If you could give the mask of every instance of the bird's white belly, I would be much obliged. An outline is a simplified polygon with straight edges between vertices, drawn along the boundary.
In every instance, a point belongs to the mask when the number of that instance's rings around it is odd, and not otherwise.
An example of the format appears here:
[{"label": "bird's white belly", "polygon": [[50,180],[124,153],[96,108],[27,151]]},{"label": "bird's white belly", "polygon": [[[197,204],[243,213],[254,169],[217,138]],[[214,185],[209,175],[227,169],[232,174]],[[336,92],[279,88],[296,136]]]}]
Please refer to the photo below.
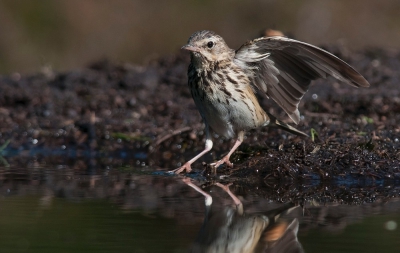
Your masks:
[{"label": "bird's white belly", "polygon": [[232,138],[236,136],[239,131],[243,130],[247,130],[258,127],[260,125],[249,110],[249,109],[256,110],[255,105],[251,103],[246,104],[241,100],[233,101],[235,100],[229,100],[229,104],[226,103],[226,98],[221,98],[219,103],[216,99],[206,99],[202,104],[200,110],[206,123],[212,128],[214,132],[227,138]]}]

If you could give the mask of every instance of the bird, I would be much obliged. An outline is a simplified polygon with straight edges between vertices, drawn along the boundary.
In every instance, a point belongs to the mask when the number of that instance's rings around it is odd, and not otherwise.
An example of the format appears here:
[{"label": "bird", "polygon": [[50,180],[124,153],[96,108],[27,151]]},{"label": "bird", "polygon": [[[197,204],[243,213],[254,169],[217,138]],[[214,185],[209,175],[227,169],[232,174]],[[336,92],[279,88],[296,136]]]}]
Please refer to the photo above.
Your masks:
[{"label": "bird", "polygon": [[196,185],[188,178],[183,178],[183,182],[197,191],[205,197],[205,211],[203,223],[192,245],[190,252],[194,253],[201,252],[300,252],[305,252],[297,238],[297,234],[299,227],[299,223],[297,218],[288,219],[286,215],[299,206],[291,202],[285,203],[271,210],[262,213],[252,214],[245,214],[242,202],[230,191],[229,186],[218,183],[215,184],[224,190],[231,198],[236,206],[228,206],[222,209],[218,208],[213,208],[212,204],[213,200],[211,196]]},{"label": "bird", "polygon": [[201,30],[191,35],[186,45],[181,48],[190,52],[190,63],[188,69],[188,84],[192,97],[205,125],[205,131],[206,137],[204,150],[177,169],[170,171],[172,173],[190,172],[192,163],[197,160],[212,149],[213,145],[210,133],[210,128],[217,134],[228,139],[236,138],[236,141],[230,151],[220,161],[210,164],[216,168],[225,163],[229,166],[233,166],[229,159],[232,154],[242,143],[246,132],[251,129],[267,126],[275,126],[287,131],[299,135],[306,136],[308,135],[279,120],[262,108],[256,96],[257,92],[275,101],[277,105],[281,107],[295,124],[299,124],[300,116],[298,106],[302,98],[307,91],[312,80],[331,76],[344,83],[357,87],[369,87],[369,82],[351,66],[336,56],[316,46],[282,36],[263,37],[248,41],[236,50],[231,49],[220,35],[208,30]]}]

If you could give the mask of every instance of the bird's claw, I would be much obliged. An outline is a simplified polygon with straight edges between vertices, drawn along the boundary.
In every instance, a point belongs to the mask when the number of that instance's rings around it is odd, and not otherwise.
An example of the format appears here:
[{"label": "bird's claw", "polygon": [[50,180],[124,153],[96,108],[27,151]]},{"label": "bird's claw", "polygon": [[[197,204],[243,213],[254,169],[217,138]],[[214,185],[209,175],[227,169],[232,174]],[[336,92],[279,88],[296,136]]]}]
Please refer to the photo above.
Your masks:
[{"label": "bird's claw", "polygon": [[229,186],[233,185],[230,183],[226,185],[220,183],[216,183],[215,185],[221,188],[227,193],[228,193],[236,205],[238,209],[237,209],[239,214],[243,214],[243,207],[242,203],[239,198],[230,191]]},{"label": "bird's claw", "polygon": [[173,174],[179,174],[183,172],[183,171],[187,171],[185,172],[188,173],[192,171],[191,166],[191,164],[187,163],[185,163],[185,164],[178,168],[174,170],[168,171],[168,173]]},{"label": "bird's claw", "polygon": [[221,165],[225,163],[227,166],[232,168],[233,166],[233,164],[229,161],[229,157],[227,156],[223,157],[222,159],[215,163],[211,163],[210,165],[216,168],[217,168]]},{"label": "bird's claw", "polygon": [[229,186],[230,186],[234,183],[230,183],[226,185],[224,185],[218,182],[219,183],[214,184],[217,186],[221,188],[225,191],[227,192],[230,191]]},{"label": "bird's claw", "polygon": [[182,179],[183,182],[187,184],[190,184],[191,183],[191,179],[188,177],[186,177]]}]

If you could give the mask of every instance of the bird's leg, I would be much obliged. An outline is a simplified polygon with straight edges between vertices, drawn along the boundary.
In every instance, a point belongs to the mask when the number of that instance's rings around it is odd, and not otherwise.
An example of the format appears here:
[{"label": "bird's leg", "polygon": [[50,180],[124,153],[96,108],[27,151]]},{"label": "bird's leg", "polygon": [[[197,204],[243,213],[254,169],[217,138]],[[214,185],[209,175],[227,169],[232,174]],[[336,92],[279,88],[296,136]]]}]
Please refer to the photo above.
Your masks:
[{"label": "bird's leg", "polygon": [[191,168],[191,164],[208,152],[212,149],[213,143],[210,136],[208,124],[205,128],[206,134],[206,136],[205,147],[203,151],[197,155],[180,167],[174,170],[168,172],[178,174],[186,170],[186,173],[188,173],[192,170]]},{"label": "bird's leg", "polygon": [[233,164],[229,161],[230,157],[236,149],[240,146],[243,141],[244,137],[244,131],[240,131],[238,135],[238,137],[234,145],[227,155],[222,158],[222,159],[215,163],[210,164],[216,168],[225,163],[230,167],[233,167]]},{"label": "bird's leg", "polygon": [[211,195],[210,195],[204,191],[199,187],[191,182],[190,178],[185,178],[181,180],[195,190],[200,193],[205,197],[205,203],[206,207],[210,207],[212,203],[212,199]]},{"label": "bird's leg", "polygon": [[221,188],[227,193],[228,193],[230,197],[231,197],[235,204],[236,205],[238,214],[242,215],[243,213],[243,205],[241,201],[230,191],[229,186],[233,184],[231,183],[227,185],[224,185],[220,183],[218,183],[214,184]]}]

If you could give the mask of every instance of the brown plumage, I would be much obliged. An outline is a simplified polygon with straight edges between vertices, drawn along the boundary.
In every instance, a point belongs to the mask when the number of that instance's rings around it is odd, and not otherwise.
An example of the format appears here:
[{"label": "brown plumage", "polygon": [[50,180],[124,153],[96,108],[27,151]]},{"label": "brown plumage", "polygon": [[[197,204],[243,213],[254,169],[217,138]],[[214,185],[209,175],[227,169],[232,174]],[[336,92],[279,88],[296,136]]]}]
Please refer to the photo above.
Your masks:
[{"label": "brown plumage", "polygon": [[345,62],[325,50],[309,44],[280,36],[272,37],[264,37],[247,42],[235,51],[229,48],[222,37],[210,31],[200,31],[193,34],[189,39],[188,44],[181,48],[191,52],[191,61],[188,71],[188,83],[193,98],[205,124],[206,140],[205,148],[202,152],[173,172],[191,171],[191,164],[204,154],[211,150],[213,144],[209,132],[209,126],[218,134],[227,138],[237,138],[236,142],[228,154],[213,165],[217,167],[223,163],[232,166],[228,159],[242,142],[246,131],[266,125],[274,125],[295,134],[307,136],[306,134],[280,121],[262,109],[255,95],[256,90],[273,99],[289,116],[297,124],[300,120],[300,114],[298,108],[301,99],[309,87],[312,80],[332,76],[341,81],[357,87],[368,87],[369,85],[365,78]]},{"label": "brown plumage", "polygon": [[277,208],[261,213],[248,215],[244,211],[242,202],[230,191],[229,185],[215,184],[224,190],[232,199],[236,207],[227,207],[221,210],[212,206],[212,197],[197,186],[191,182],[188,177],[182,180],[188,185],[200,193],[205,197],[205,214],[203,224],[193,244],[190,252],[195,253],[200,252],[209,253],[226,252],[237,253],[286,252],[304,252],[302,247],[297,238],[297,234],[299,227],[299,223],[297,219],[287,219],[286,215],[296,208],[297,206],[292,203],[283,204]]}]

